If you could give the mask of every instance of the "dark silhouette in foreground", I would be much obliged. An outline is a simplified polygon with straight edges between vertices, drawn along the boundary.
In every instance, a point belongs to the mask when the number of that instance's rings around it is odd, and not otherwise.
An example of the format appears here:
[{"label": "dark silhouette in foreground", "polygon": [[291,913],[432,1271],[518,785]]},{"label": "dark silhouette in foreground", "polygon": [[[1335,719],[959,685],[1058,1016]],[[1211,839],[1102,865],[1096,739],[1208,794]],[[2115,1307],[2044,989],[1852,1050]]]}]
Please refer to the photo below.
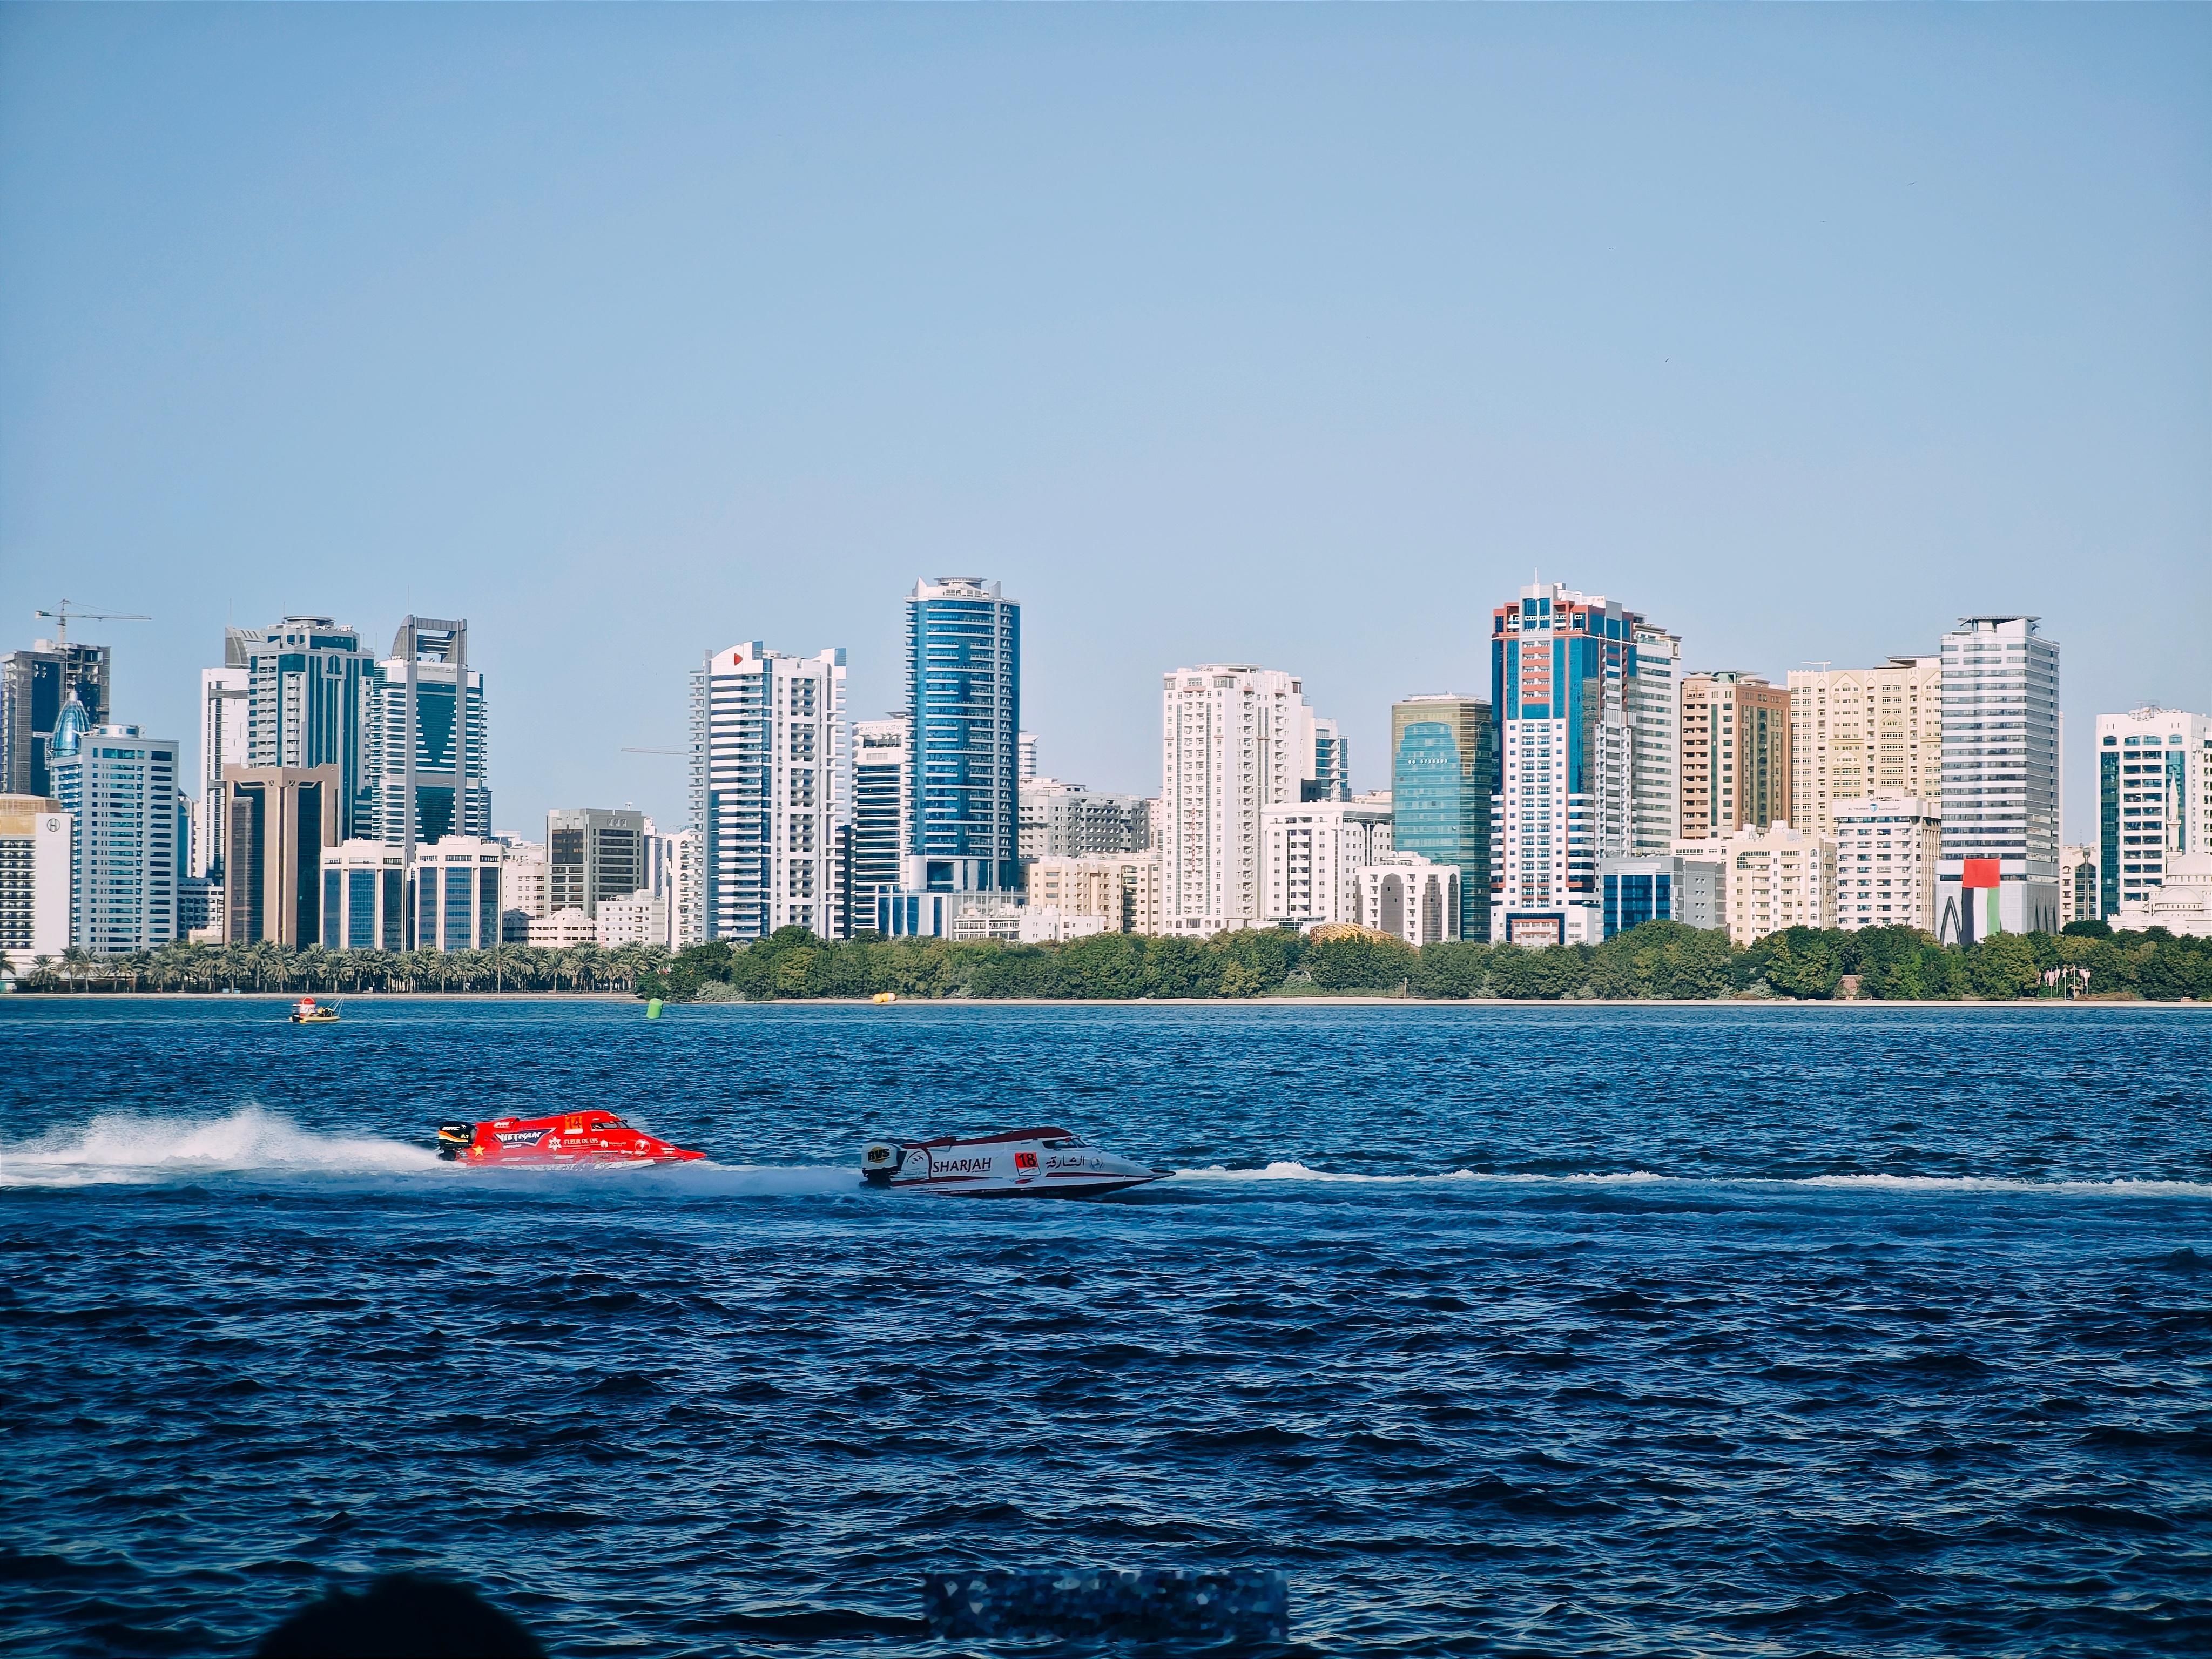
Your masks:
[{"label": "dark silhouette in foreground", "polygon": [[377,1578],[364,1595],[336,1589],[296,1613],[264,1637],[255,1650],[257,1659],[545,1659],[545,1650],[527,1630],[464,1584],[402,1572]]}]

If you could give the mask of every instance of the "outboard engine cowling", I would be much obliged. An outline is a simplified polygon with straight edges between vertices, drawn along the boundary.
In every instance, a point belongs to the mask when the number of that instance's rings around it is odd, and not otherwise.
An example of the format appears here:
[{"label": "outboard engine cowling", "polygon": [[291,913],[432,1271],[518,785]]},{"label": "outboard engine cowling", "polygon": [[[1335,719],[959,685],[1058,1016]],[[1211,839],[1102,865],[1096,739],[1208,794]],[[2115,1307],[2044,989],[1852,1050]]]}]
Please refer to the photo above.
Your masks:
[{"label": "outboard engine cowling", "polygon": [[899,1166],[902,1149],[895,1143],[872,1143],[865,1149],[862,1158],[862,1172],[865,1182],[878,1185],[887,1184]]},{"label": "outboard engine cowling", "polygon": [[477,1127],[474,1122],[448,1122],[440,1124],[437,1133],[438,1149],[440,1158],[448,1161],[457,1160],[473,1143]]}]

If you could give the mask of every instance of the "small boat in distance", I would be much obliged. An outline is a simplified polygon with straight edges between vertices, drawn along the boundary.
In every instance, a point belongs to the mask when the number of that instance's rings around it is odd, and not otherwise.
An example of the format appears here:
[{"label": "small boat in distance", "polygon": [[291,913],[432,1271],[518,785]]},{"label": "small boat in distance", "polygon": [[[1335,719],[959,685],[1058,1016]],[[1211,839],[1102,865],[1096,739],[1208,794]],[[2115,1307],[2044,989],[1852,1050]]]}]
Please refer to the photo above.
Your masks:
[{"label": "small boat in distance", "polygon": [[340,1008],[334,1003],[319,1004],[313,996],[301,996],[294,1006],[289,1015],[290,1023],[301,1024],[337,1022],[341,1018]]},{"label": "small boat in distance", "polygon": [[864,1150],[861,1173],[866,1184],[894,1190],[915,1190],[981,1197],[1093,1198],[1163,1179],[1173,1171],[1153,1169],[1097,1146],[1062,1127],[1039,1127],[977,1135],[946,1135],[926,1140],[872,1143]]},{"label": "small boat in distance", "polygon": [[529,1119],[509,1117],[479,1122],[446,1122],[436,1132],[440,1158],[477,1167],[563,1167],[672,1163],[703,1159],[705,1153],[678,1147],[627,1124],[618,1115],[605,1110],[588,1110]]}]

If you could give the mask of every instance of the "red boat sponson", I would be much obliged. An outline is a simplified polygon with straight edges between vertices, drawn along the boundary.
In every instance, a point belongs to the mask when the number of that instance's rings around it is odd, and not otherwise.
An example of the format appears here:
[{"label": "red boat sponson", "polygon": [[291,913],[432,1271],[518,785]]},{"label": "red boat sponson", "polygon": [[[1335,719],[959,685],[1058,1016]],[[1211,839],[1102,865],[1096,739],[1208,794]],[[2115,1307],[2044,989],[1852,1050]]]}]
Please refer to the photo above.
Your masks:
[{"label": "red boat sponson", "polygon": [[534,1118],[505,1118],[475,1123],[441,1124],[438,1135],[441,1158],[481,1166],[565,1166],[644,1164],[699,1160],[706,1155],[657,1139],[625,1123],[617,1115],[599,1109]]}]

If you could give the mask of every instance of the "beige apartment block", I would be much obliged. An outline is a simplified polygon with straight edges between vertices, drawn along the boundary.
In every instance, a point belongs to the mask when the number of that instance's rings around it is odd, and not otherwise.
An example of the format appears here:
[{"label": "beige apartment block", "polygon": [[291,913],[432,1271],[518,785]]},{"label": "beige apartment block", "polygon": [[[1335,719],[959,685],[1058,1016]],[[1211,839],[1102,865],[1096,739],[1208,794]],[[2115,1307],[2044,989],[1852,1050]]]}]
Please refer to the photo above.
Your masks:
[{"label": "beige apartment block", "polygon": [[1680,841],[1674,850],[1680,856],[1720,866],[1721,910],[1733,942],[1745,947],[1765,935],[1797,926],[1826,929],[1836,926],[1837,844],[1832,838],[1806,834],[1779,820],[1769,827],[1747,826],[1721,836]]},{"label": "beige apartment block", "polygon": [[1832,804],[1837,860],[1837,919],[1832,925],[1847,931],[1875,927],[1909,926],[1933,933],[1936,927],[1936,886],[1942,827],[1942,810],[1938,800],[1897,795],[1882,795]]},{"label": "beige apartment block", "polygon": [[1824,833],[1832,828],[1833,803],[1878,795],[1903,795],[1936,803],[1942,799],[1942,659],[1940,654],[1893,656],[1884,666],[1863,669],[1814,669],[1792,672],[1788,677],[1792,725],[1792,818],[1808,830]]},{"label": "beige apartment block", "polygon": [[1160,860],[1157,852],[1036,860],[1027,866],[1027,903],[1032,909],[1054,908],[1062,918],[1103,917],[1108,931],[1155,934],[1162,931]]},{"label": "beige apartment block", "polygon": [[1727,671],[1689,675],[1681,681],[1680,836],[1689,841],[1723,836],[1745,825],[1764,828],[1791,818],[1791,711],[1790,693],[1753,673]]}]

